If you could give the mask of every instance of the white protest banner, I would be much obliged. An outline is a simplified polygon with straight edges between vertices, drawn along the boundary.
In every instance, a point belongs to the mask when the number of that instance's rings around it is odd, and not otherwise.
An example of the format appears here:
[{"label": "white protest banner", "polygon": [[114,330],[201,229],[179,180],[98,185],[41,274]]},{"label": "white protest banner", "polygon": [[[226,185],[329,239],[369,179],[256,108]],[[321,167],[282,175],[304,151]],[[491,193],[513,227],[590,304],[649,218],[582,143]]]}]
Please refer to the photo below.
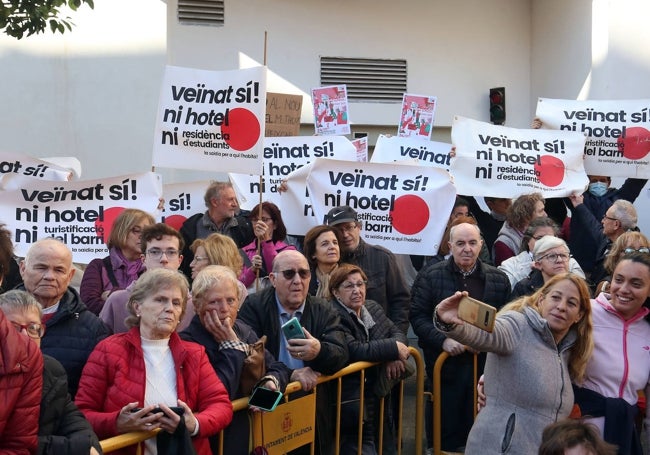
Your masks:
[{"label": "white protest banner", "polygon": [[456,193],[448,172],[435,168],[394,163],[366,163],[361,170],[358,163],[318,158],[313,164],[307,180],[307,184],[316,220],[322,220],[329,210],[337,206],[348,205],[356,210],[362,226],[361,236],[370,243],[380,245],[395,253],[419,255],[436,255],[449,216],[439,216],[451,212]]},{"label": "white protest banner", "polygon": [[315,126],[315,131],[317,135],[343,135],[350,134],[351,130],[348,115],[349,111],[346,85],[338,85],[311,89],[314,112]]},{"label": "white protest banner", "polygon": [[207,209],[204,200],[204,196],[207,188],[211,182],[209,181],[196,181],[194,182],[188,182],[168,184],[163,184],[163,197],[165,201],[162,219],[161,221],[179,231],[186,219],[197,213],[204,213]]},{"label": "white protest banner", "polygon": [[590,100],[582,101],[539,98],[535,115],[543,122],[543,128],[579,132],[587,136],[584,152],[584,166],[587,174],[624,177],[650,178],[650,103],[650,99],[630,100]]},{"label": "white protest banner", "polygon": [[40,239],[51,237],[59,238],[71,249],[74,262],[86,263],[97,257],[105,257],[109,252],[103,241],[108,239],[114,219],[126,208],[137,208],[148,212],[156,217],[158,204],[162,194],[162,187],[160,175],[152,173],[144,173],[90,181],[56,182],[43,181],[31,183],[29,187],[3,192],[0,204],[0,218],[13,233],[14,250],[18,256],[24,256],[30,245]]},{"label": "white protest banner", "polygon": [[449,153],[451,149],[451,144],[447,143],[431,141],[425,139],[393,136],[379,135],[373,154],[371,158],[371,162],[386,163],[397,161],[403,161],[409,159],[417,159],[420,165],[440,168],[445,170],[449,169],[451,157]]},{"label": "white protest banner", "polygon": [[400,121],[398,129],[398,137],[415,137],[429,140],[432,133],[437,97],[432,96],[408,94],[404,94],[403,98]]},{"label": "white protest banner", "polygon": [[32,182],[36,180],[63,181],[67,181],[71,179],[73,174],[70,170],[56,165],[50,162],[23,154],[0,151],[0,186],[4,187],[5,176],[11,175],[25,177],[26,181]]},{"label": "white protest banner", "polygon": [[300,236],[305,235],[307,231],[318,224],[322,224],[323,219],[321,216],[320,221],[314,216],[311,204],[311,200],[307,188],[307,179],[313,163],[309,163],[304,166],[297,169],[287,176],[287,191],[281,194],[278,206],[282,213],[282,217],[289,235]]},{"label": "white protest banner", "polygon": [[69,180],[76,180],[80,179],[82,171],[81,163],[78,158],[69,156],[56,156],[54,157],[45,157],[41,158],[42,160],[53,164],[61,168],[71,171],[73,175]]},{"label": "white protest banner", "polygon": [[494,125],[456,116],[452,125],[452,142],[456,148],[456,156],[452,158],[450,171],[459,194],[471,196],[486,196],[506,198],[513,198],[525,193],[540,192],[546,197],[565,197],[576,191],[583,192],[588,182],[583,165],[583,151],[585,138],[582,134],[574,132],[533,129],[517,129]]},{"label": "white protest banner", "polygon": [[[319,157],[327,157],[336,159],[356,161],[357,155],[356,149],[348,138],[341,136],[298,136],[294,137],[280,137],[264,138],[264,158],[263,169],[264,175],[262,200],[272,202],[279,206],[279,194],[277,188],[290,173]],[[232,173],[228,176],[235,187],[242,207],[249,210],[259,203],[260,181],[259,175],[237,174]]]},{"label": "white protest banner", "polygon": [[223,172],[259,173],[261,168],[266,95],[266,71],[264,67],[227,71],[211,71],[171,66],[167,66],[163,79],[156,121],[152,165],[164,167]]}]

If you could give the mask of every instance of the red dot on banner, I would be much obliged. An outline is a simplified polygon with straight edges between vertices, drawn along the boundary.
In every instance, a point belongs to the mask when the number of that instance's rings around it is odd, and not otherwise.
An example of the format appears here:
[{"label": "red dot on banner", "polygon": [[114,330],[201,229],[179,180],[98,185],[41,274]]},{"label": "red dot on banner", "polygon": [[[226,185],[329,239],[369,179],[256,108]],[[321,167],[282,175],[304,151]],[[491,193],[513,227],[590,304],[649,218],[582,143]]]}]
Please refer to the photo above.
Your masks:
[{"label": "red dot on banner", "polygon": [[260,124],[256,116],[249,110],[242,108],[230,109],[228,116],[228,125],[221,125],[221,132],[225,135],[229,135],[229,138],[224,141],[233,149],[237,151],[246,151],[253,147],[259,141],[261,130]]},{"label": "red dot on banner", "polygon": [[126,208],[122,207],[112,207],[107,209],[104,209],[103,213],[104,215],[102,220],[96,220],[94,224],[96,231],[96,236],[102,239],[104,243],[107,243],[110,236],[111,231],[113,223],[115,220],[122,212]]},{"label": "red dot on banner", "polygon": [[618,138],[618,150],[623,153],[623,157],[633,160],[637,160],[645,157],[650,151],[650,131],[641,127],[632,127],[626,129],[626,136]]},{"label": "red dot on banner", "polygon": [[173,215],[165,217],[164,223],[169,226],[175,228],[173,229],[179,230],[184,222],[186,221],[186,217],[182,215]]},{"label": "red dot on banner", "polygon": [[392,226],[400,233],[406,235],[412,235],[421,232],[426,226],[429,220],[429,208],[426,202],[420,197],[413,195],[405,195],[397,198],[394,203],[394,207],[390,214],[392,218]]},{"label": "red dot on banner", "polygon": [[559,159],[550,155],[543,155],[540,159],[541,164],[535,163],[534,168],[541,183],[549,187],[554,187],[559,185],[563,181],[565,173],[565,167],[563,162]]}]

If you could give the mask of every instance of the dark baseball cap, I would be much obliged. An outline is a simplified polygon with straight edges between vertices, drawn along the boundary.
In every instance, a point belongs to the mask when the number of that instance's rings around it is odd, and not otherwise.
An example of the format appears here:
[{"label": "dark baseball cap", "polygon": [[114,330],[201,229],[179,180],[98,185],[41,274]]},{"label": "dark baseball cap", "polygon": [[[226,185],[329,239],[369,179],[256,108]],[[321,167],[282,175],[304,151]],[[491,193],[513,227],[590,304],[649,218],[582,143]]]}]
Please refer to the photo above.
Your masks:
[{"label": "dark baseball cap", "polygon": [[349,222],[357,222],[357,213],[354,209],[349,206],[340,206],[334,208],[329,211],[325,217],[325,224],[332,226],[342,223]]}]

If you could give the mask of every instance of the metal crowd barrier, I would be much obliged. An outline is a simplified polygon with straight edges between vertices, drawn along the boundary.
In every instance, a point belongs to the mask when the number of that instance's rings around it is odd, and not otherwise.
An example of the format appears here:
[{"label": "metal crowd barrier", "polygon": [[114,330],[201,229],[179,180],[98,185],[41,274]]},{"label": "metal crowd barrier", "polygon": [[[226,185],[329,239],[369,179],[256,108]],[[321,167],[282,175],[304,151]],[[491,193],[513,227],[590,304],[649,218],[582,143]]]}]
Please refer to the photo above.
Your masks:
[{"label": "metal crowd barrier", "polygon": [[[443,455],[448,452],[441,452],[441,380],[440,382],[441,371],[444,363],[450,356],[448,353],[443,351],[437,358],[433,368],[433,377],[432,394],[430,397],[433,403],[433,455]],[[473,392],[473,403],[477,404],[478,394],[477,390],[478,376],[478,354],[473,353],[473,379],[474,383]],[[474,419],[476,418],[477,410],[476,404],[473,408]]]},{"label": "metal crowd barrier", "polygon": [[[414,442],[416,454],[422,454],[424,418],[424,364],[420,353],[416,348],[410,347],[410,353],[416,363],[415,380],[416,384],[415,403],[415,414],[404,413],[404,380],[399,383],[399,396],[400,402],[399,413],[394,420],[398,425],[396,437],[398,454],[402,454],[403,430],[404,417],[414,417]],[[363,408],[363,394],[365,370],[377,363],[363,362],[356,362],[344,368],[331,376],[321,376],[318,380],[318,385],[330,381],[337,381],[336,418],[336,433],[335,438],[336,454],[339,455],[340,429],[341,391],[342,378],[347,375],[354,374],[361,374],[361,385],[359,406]],[[272,414],[281,412],[282,404],[272,413],[253,413],[252,429],[253,446],[268,446],[269,453],[283,453],[292,448],[284,450],[285,443],[271,444],[264,439],[264,433],[269,434],[271,430],[264,421]],[[129,446],[138,445],[137,455],[142,454],[142,447],[141,442],[155,436],[157,432],[132,432],[113,437],[100,441],[101,446],[104,453],[110,453]],[[288,400],[291,394],[301,391],[300,382],[293,382],[287,385],[283,404],[289,404],[294,401]],[[247,397],[232,401],[234,412],[247,412]],[[384,452],[381,446],[383,427],[378,428],[380,445],[377,449],[380,455]],[[359,454],[361,454],[361,426],[362,413],[360,413],[360,431],[358,436]],[[383,421],[384,405],[382,398],[380,408],[380,421]],[[223,448],[221,444],[218,455],[223,455]],[[316,411],[315,407],[310,411],[315,418]],[[314,452],[313,433],[311,447]],[[313,392],[315,398],[316,388]]]}]

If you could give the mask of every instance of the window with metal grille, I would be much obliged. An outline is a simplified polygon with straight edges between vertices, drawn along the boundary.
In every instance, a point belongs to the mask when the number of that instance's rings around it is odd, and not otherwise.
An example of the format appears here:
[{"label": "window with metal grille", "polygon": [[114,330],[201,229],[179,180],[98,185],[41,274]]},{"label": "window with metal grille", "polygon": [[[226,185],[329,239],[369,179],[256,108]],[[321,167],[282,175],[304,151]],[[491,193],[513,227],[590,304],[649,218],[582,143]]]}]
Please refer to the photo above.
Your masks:
[{"label": "window with metal grille", "polygon": [[185,25],[207,25],[220,26],[224,25],[224,0],[178,0],[178,22]]},{"label": "window with metal grille", "polygon": [[382,102],[401,102],[407,90],[407,60],[376,59],[321,57],[321,86],[326,86],[343,84],[347,85],[348,100]]}]

